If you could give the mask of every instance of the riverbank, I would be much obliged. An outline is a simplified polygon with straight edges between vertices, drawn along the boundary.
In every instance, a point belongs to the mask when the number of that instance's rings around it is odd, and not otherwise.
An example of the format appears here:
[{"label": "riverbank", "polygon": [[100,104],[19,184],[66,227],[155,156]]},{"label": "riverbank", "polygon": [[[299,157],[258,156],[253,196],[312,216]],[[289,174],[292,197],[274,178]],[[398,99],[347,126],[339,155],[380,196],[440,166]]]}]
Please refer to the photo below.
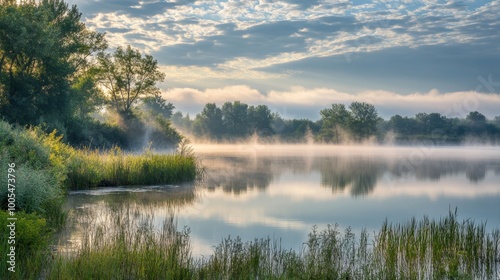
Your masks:
[{"label": "riverbank", "polygon": [[[68,190],[87,189],[100,186],[139,185],[163,185],[194,181],[197,175],[201,172],[197,160],[186,141],[182,141],[175,154],[156,154],[148,150],[141,154],[129,154],[117,148],[106,151],[76,149],[62,142],[62,138],[55,133],[47,134],[37,127],[28,129],[16,128],[4,121],[0,121],[0,182],[3,187],[0,192],[1,218],[0,243],[3,252],[11,251],[11,246],[15,247],[15,262],[18,269],[13,272],[7,269],[12,266],[2,265],[0,269],[0,279],[37,279],[43,267],[47,267],[48,245],[52,235],[64,225],[66,216],[63,206],[65,194]],[[0,261],[4,264],[13,257],[1,254]],[[15,221],[15,230],[6,227]],[[9,237],[15,234],[15,240]]]}]

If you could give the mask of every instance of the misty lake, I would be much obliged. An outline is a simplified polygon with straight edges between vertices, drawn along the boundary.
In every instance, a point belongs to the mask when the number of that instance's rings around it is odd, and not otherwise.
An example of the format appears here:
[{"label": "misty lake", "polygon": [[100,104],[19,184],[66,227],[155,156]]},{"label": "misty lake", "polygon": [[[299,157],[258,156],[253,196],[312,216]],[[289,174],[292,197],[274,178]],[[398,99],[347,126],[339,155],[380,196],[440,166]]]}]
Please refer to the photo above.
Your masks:
[{"label": "misty lake", "polygon": [[486,222],[487,229],[500,228],[500,149],[496,147],[447,147],[425,146],[405,147],[369,146],[274,145],[243,144],[239,145],[193,145],[205,169],[204,179],[199,183],[176,186],[122,187],[70,192],[66,204],[69,211],[68,227],[59,237],[59,248],[63,250],[77,247],[82,233],[87,225],[81,223],[81,217],[86,215],[105,224],[117,206],[127,206],[130,211],[128,215],[132,220],[149,215],[159,227],[165,219],[174,219],[179,229],[189,226],[193,255],[210,255],[215,245],[228,236],[240,236],[245,242],[264,237],[280,240],[282,248],[299,249],[314,225],[323,228],[328,224],[338,224],[342,229],[351,226],[355,233],[365,228],[370,232],[378,231],[384,220],[397,223],[406,221],[412,217],[420,218],[426,215],[432,218],[444,217],[457,207],[459,220],[472,219],[478,222]]}]

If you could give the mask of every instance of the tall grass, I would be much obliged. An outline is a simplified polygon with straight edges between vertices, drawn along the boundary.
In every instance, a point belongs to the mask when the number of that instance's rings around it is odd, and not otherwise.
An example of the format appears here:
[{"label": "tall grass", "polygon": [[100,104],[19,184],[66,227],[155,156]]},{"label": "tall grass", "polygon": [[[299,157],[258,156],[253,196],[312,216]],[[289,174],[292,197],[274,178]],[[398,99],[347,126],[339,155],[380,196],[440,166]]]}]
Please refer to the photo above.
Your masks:
[{"label": "tall grass", "polygon": [[152,213],[145,213],[132,205],[125,207],[117,207],[107,208],[106,212],[100,218],[93,217],[93,210],[83,216],[79,222],[84,224],[80,249],[75,252],[68,252],[55,259],[47,279],[191,279],[193,275],[192,266],[192,258],[190,252],[189,230],[177,231],[173,217],[166,218],[158,231]]},{"label": "tall grass", "polygon": [[127,154],[118,148],[114,148],[107,152],[93,151],[79,151],[70,165],[66,183],[69,189],[85,189],[100,186],[139,185],[170,184],[189,181],[193,181],[199,173],[197,164],[197,160],[193,154],[186,155],[181,153],[169,154],[156,154],[149,151],[139,155],[135,154]]},{"label": "tall grass", "polygon": [[[234,238],[228,237],[215,247],[212,256],[202,258],[192,257],[188,229],[177,231],[174,218],[168,218],[160,229],[154,226],[152,215],[133,219],[127,211],[120,210],[116,214],[108,215],[113,221],[107,223],[111,228],[100,226],[89,226],[78,253],[58,256],[48,273],[49,279],[500,279],[500,230],[494,230],[487,234],[484,225],[467,220],[459,223],[456,213],[450,213],[448,217],[437,221],[424,218],[420,220],[412,219],[408,223],[394,224],[385,222],[373,238],[363,229],[358,239],[349,227],[341,233],[338,226],[329,226],[322,230],[313,228],[300,251],[282,248],[279,241],[265,238],[244,243],[239,237]],[[87,223],[93,224],[89,215]]]}]

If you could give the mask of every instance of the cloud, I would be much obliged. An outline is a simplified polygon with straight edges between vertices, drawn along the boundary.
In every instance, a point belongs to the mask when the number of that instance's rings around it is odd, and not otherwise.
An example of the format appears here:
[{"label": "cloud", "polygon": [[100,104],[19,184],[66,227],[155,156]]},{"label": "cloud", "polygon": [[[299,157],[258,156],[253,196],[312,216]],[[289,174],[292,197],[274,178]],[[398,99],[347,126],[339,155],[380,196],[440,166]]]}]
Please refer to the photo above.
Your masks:
[{"label": "cloud", "polygon": [[396,114],[404,116],[412,116],[420,112],[436,112],[449,117],[465,118],[470,111],[478,111],[490,118],[500,115],[500,95],[483,93],[472,91],[441,93],[436,90],[424,93],[416,93],[405,95],[387,91],[373,90],[351,93],[339,91],[331,88],[307,88],[295,87],[287,91],[276,91],[262,92],[245,85],[200,90],[189,88],[175,88],[164,91],[162,95],[176,106],[178,110],[192,114],[200,113],[205,103],[215,103],[221,106],[225,102],[240,101],[252,105],[265,104],[285,117],[294,118],[309,118],[314,120],[319,119],[319,110],[330,107],[334,103],[340,103],[348,105],[353,101],[366,102],[374,105],[382,117],[388,118]]},{"label": "cloud", "polygon": [[[260,0],[248,1],[236,0],[214,1],[205,0],[167,1],[119,1],[69,0],[79,5],[86,23],[90,28],[106,33],[112,47],[129,44],[151,54],[165,67],[171,71],[180,70],[175,76],[174,86],[183,87],[211,88],[244,83],[260,90],[283,90],[283,85],[336,88],[351,92],[375,88],[404,93],[419,91],[425,92],[433,88],[448,92],[474,90],[478,84],[477,77],[491,74],[496,78],[500,75],[498,71],[500,36],[500,1],[392,1],[380,0],[364,1],[330,0]],[[194,70],[196,76],[185,70]],[[183,81],[181,75],[187,75]]]}]

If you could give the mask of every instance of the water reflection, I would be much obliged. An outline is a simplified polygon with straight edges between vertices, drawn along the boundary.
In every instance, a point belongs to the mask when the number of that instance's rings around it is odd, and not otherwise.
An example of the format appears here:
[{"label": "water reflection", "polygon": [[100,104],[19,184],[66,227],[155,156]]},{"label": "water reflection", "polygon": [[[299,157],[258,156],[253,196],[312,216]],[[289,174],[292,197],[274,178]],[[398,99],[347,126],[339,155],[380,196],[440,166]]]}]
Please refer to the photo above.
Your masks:
[{"label": "water reflection", "polygon": [[155,186],[133,187],[101,188],[93,190],[77,191],[71,192],[67,199],[65,206],[69,216],[64,229],[58,233],[58,247],[61,252],[72,252],[79,249],[82,241],[90,235],[89,231],[101,230],[105,236],[111,235],[116,228],[117,222],[130,223],[132,227],[139,228],[142,222],[153,220],[157,226],[161,226],[166,219],[173,219],[178,211],[195,203],[197,199],[196,188],[193,184],[180,186]]},{"label": "water reflection", "polygon": [[436,149],[430,156],[414,158],[410,149],[383,149],[351,148],[332,150],[319,148],[273,149],[241,149],[233,151],[221,147],[207,152],[197,152],[206,169],[205,178],[195,186],[166,186],[98,189],[94,191],[74,192],[68,196],[67,206],[70,211],[70,222],[67,230],[61,237],[61,245],[66,248],[77,245],[86,226],[81,217],[95,217],[105,223],[114,215],[113,209],[126,205],[130,210],[130,219],[140,219],[145,216],[154,216],[154,223],[160,227],[164,219],[176,219],[179,227],[188,226],[191,230],[191,239],[194,254],[210,254],[213,246],[229,235],[240,236],[245,240],[268,236],[282,240],[283,247],[299,249],[313,225],[323,226],[336,223],[357,230],[366,227],[370,233],[378,229],[384,220],[399,222],[426,215],[432,218],[438,218],[448,214],[449,208],[459,207],[459,218],[469,218],[479,221],[488,221],[488,227],[500,227],[500,217],[497,213],[500,200],[500,149]]},{"label": "water reflection", "polygon": [[332,189],[333,193],[344,193],[347,189],[352,196],[370,195],[381,180],[386,184],[400,184],[413,177],[420,181],[429,180],[438,183],[442,178],[464,174],[468,181],[475,184],[485,180],[487,172],[491,171],[498,175],[500,167],[500,160],[478,159],[461,160],[457,159],[427,159],[419,161],[418,164],[412,164],[399,160],[383,158],[334,156],[322,157],[288,157],[284,158],[261,156],[257,157],[233,156],[214,156],[210,155],[203,157],[203,163],[207,169],[207,175],[203,183],[206,188],[212,191],[219,188],[228,193],[239,194],[255,189],[263,191],[271,185],[273,180],[277,180],[289,171],[294,174],[319,172],[321,176],[321,185]]}]

